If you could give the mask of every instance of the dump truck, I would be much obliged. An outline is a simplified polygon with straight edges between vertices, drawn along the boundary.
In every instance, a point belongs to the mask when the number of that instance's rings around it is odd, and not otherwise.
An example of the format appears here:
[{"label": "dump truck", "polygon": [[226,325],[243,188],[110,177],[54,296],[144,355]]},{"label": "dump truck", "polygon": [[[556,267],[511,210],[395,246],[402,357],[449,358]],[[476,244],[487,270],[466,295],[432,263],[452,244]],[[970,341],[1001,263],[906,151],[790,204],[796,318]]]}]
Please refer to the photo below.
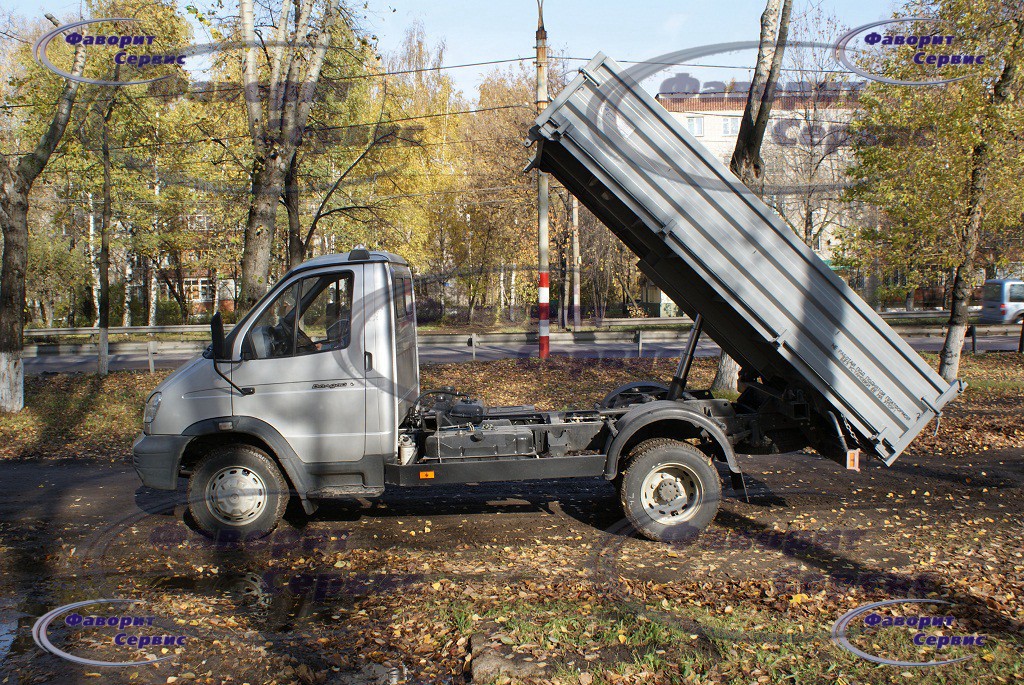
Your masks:
[{"label": "dump truck", "polygon": [[[741,496],[745,492],[739,455],[781,453],[808,448],[846,468],[859,469],[861,456],[873,456],[889,465],[965,386],[959,381],[946,383],[758,198],[611,59],[598,54],[537,118],[526,141],[536,149],[530,167],[552,174],[637,255],[639,269],[695,321],[671,383],[641,381],[611,390],[597,407],[547,412],[532,406],[490,406],[451,387],[420,389],[413,272],[401,256],[363,248],[315,258],[287,272],[226,336],[218,313],[212,321],[212,342],[205,352],[165,379],[146,401],[142,433],[133,445],[134,465],[144,485],[171,490],[187,477],[188,508],[196,525],[208,535],[256,536],[274,529],[292,497],[311,515],[320,499],[381,496],[385,488],[601,476],[616,486],[625,516],[639,534],[655,540],[688,540],[699,534],[715,518],[725,485]],[[707,334],[741,364],[741,393],[734,401],[688,385],[689,372],[700,334]]]}]

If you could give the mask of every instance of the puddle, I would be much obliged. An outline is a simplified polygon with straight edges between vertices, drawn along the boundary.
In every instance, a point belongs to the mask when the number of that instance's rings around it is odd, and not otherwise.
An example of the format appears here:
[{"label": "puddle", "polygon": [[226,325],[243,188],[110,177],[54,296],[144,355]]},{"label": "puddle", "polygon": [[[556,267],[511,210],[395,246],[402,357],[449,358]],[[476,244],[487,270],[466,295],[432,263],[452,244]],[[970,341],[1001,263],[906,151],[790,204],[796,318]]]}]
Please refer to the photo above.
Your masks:
[{"label": "puddle", "polygon": [[403,664],[402,668],[394,667],[389,667],[378,664],[369,664],[345,679],[349,685],[397,685],[398,683],[405,682],[407,678],[407,671]]},{"label": "puddle", "polygon": [[0,598],[0,670],[4,667],[6,660],[12,653],[16,654],[21,653],[32,644],[31,629],[36,617],[45,612],[45,608],[36,602],[26,600],[19,602],[10,597]]},{"label": "puddle", "polygon": [[0,608],[0,666],[1,668],[8,654],[17,634],[18,626],[18,614]]},{"label": "puddle", "polygon": [[228,599],[234,602],[238,613],[251,618],[262,632],[286,634],[306,621],[322,619],[338,611],[343,611],[354,602],[354,597],[343,591],[331,597],[330,588],[315,577],[294,576],[276,576],[272,573],[261,574],[251,571],[243,572],[222,573],[215,576],[194,577],[185,575],[174,575],[155,578],[147,587],[156,591],[177,591],[201,596]]}]

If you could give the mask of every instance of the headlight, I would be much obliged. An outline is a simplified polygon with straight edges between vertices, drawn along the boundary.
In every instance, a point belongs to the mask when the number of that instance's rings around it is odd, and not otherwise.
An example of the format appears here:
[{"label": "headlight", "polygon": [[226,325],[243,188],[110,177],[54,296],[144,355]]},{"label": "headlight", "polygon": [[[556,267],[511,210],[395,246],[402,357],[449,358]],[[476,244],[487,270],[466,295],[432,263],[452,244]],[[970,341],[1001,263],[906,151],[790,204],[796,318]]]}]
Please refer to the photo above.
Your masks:
[{"label": "headlight", "polygon": [[162,399],[162,395],[159,391],[150,396],[145,405],[144,416],[144,431],[148,433],[151,425],[157,414]]}]

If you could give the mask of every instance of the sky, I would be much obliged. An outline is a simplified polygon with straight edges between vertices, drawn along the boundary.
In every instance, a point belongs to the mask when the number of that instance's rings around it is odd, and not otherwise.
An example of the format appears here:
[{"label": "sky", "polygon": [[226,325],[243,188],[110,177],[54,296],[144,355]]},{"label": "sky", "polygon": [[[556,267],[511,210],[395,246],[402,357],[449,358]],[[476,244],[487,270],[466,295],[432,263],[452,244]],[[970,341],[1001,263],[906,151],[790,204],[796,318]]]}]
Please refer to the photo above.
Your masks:
[{"label": "sky", "polygon": [[[646,0],[630,4],[608,0],[545,0],[544,14],[551,53],[586,59],[601,51],[619,61],[648,60],[682,49],[723,42],[757,40],[764,0]],[[368,0],[366,28],[377,36],[381,51],[391,51],[399,45],[407,28],[415,21],[422,21],[430,41],[444,42],[446,50],[445,64],[454,65],[533,56],[537,14],[537,0],[492,0],[488,2],[469,2],[462,0]],[[850,28],[892,16],[894,0],[814,0],[813,4]],[[686,72],[702,81],[748,80],[755,54],[749,51],[704,58],[700,63],[740,67],[736,69],[705,68],[693,66],[670,68],[652,80],[655,84],[677,72]],[[82,3],[76,0],[0,0],[3,9],[19,14],[40,16],[46,11],[62,17],[80,14]],[[479,66],[447,70],[467,97],[472,98],[486,70],[494,67]],[[806,11],[811,0],[794,0],[794,17]],[[572,61],[573,68],[584,65],[584,61]],[[205,3],[186,0],[201,6]]]},{"label": "sky", "polygon": [[[633,3],[605,0],[546,0],[543,8],[550,52],[588,59],[600,51],[618,61],[649,60],[668,53],[707,44],[757,40],[765,0],[645,0]],[[431,40],[445,40],[447,64],[463,64],[485,60],[532,56],[537,19],[537,0],[508,0],[486,3],[451,0],[395,0],[385,3],[371,1],[369,20],[383,50],[395,49],[405,30],[412,22],[421,19]],[[892,16],[893,0],[817,0],[814,4],[850,28]],[[700,80],[749,80],[748,69],[753,66],[755,51],[705,58],[702,63],[742,66],[746,69],[724,70],[682,67],[660,74],[661,79],[677,71],[687,71]],[[462,89],[472,94],[482,75],[482,68],[456,70],[450,72]],[[808,9],[809,0],[794,0],[794,16]],[[583,61],[572,61],[574,68],[584,65]]]}]

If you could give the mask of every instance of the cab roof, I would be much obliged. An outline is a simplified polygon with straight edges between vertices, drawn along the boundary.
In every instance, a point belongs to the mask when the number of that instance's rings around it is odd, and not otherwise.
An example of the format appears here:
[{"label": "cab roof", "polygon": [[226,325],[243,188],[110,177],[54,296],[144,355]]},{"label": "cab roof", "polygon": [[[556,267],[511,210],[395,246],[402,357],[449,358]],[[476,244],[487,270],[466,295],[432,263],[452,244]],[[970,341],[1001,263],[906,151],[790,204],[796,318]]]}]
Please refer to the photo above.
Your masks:
[{"label": "cab roof", "polygon": [[408,266],[408,262],[399,255],[385,251],[369,250],[362,248],[356,248],[348,252],[322,255],[301,263],[295,270],[303,270],[328,266],[339,266],[347,264],[377,262],[385,262],[404,266]]}]

